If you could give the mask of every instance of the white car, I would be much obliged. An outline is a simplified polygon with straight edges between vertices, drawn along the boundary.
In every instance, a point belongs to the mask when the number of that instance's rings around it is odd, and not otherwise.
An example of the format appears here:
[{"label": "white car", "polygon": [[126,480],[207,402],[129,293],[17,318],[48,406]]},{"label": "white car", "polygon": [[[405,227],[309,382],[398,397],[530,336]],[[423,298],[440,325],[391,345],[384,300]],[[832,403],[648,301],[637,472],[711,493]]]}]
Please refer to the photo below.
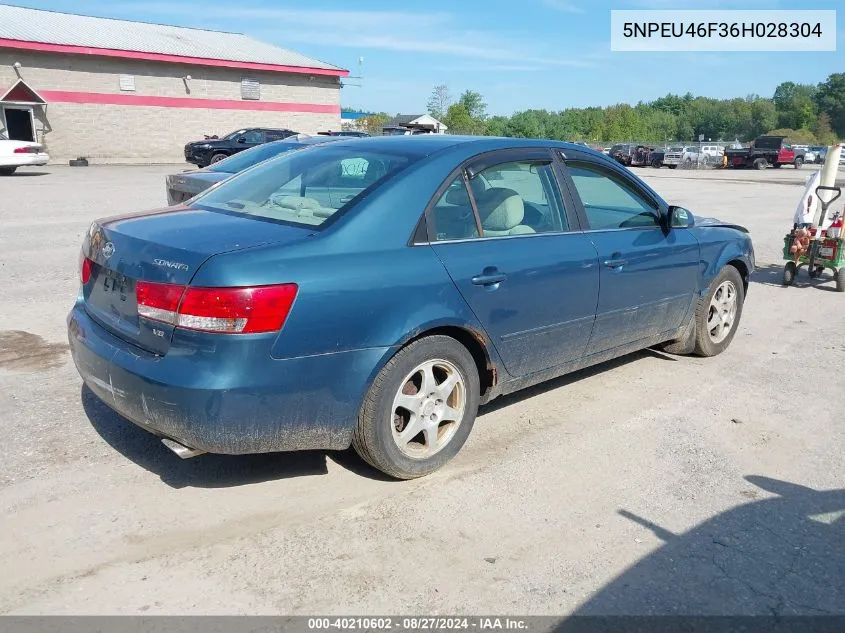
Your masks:
[{"label": "white car", "polygon": [[0,132],[0,175],[12,175],[18,167],[27,166],[42,166],[47,164],[49,160],[49,155],[45,152],[40,144],[32,142],[9,140],[6,135]]}]

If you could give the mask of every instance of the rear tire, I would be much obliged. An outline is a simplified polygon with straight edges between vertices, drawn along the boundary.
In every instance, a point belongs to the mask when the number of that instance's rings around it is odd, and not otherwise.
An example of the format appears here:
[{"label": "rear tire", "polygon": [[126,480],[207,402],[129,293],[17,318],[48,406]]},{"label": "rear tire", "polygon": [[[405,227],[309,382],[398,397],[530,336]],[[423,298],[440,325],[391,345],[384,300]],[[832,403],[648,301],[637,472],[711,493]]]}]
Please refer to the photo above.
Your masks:
[{"label": "rear tire", "polygon": [[696,330],[695,355],[707,357],[714,356],[724,351],[730,344],[735,334],[741,318],[744,296],[744,287],[742,278],[737,269],[727,264],[711,283],[706,295],[700,298],[695,312]]},{"label": "rear tire", "polygon": [[14,174],[17,168],[16,166],[12,166],[10,167],[0,167],[0,175],[10,175]]},{"label": "rear tire", "polygon": [[835,275],[836,289],[839,292],[845,292],[845,266],[837,270]]},{"label": "rear tire", "polygon": [[753,167],[758,170],[765,170],[768,166],[766,159],[762,158],[756,158],[753,163]]},{"label": "rear tire", "polygon": [[668,165],[669,169],[676,169],[677,165]]},{"label": "rear tire", "polygon": [[[402,349],[383,367],[374,380],[362,404],[352,442],[357,453],[371,466],[396,479],[412,479],[432,473],[450,461],[461,449],[471,431],[477,412],[480,396],[480,382],[475,362],[467,349],[452,337],[437,335],[419,339]],[[448,386],[450,379],[455,381],[454,386]],[[449,416],[460,417],[457,421]]]}]

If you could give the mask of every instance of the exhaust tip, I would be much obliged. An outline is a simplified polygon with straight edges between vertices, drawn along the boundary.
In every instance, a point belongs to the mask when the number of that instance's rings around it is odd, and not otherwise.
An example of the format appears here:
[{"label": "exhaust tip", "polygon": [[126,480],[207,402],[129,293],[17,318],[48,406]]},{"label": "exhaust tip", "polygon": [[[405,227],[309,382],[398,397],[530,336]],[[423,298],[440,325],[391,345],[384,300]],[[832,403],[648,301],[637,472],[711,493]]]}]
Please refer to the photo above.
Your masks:
[{"label": "exhaust tip", "polygon": [[162,438],[161,440],[164,445],[179,457],[182,459],[187,459],[201,455],[206,452],[198,449],[190,448],[176,441],[169,438]]}]

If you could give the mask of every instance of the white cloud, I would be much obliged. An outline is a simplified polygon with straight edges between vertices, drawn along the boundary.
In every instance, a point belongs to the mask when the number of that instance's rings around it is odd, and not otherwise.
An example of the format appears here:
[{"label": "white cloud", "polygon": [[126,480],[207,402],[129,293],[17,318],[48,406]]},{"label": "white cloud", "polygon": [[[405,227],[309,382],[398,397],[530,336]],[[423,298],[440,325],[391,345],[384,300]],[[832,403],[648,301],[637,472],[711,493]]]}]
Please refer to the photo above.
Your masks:
[{"label": "white cloud", "polygon": [[478,72],[531,72],[543,70],[544,66],[539,65],[517,64],[510,64],[491,63],[487,64],[455,64],[428,66],[431,70],[443,72],[469,72],[473,73]]},{"label": "white cloud", "polygon": [[546,6],[557,11],[574,14],[582,14],[586,12],[577,5],[567,0],[542,0],[542,3]]},{"label": "white cloud", "polygon": [[465,31],[452,14],[442,12],[299,9],[278,7],[266,8],[202,2],[183,2],[177,3],[119,3],[112,7],[124,14],[141,13],[153,19],[172,18],[182,24],[243,31],[256,38],[286,46],[292,43],[304,43],[357,49],[356,53],[365,53],[367,49],[387,51],[432,54],[497,62],[504,66],[586,67],[591,63],[580,57],[567,58],[558,51],[548,56],[528,39],[516,39],[512,33]]}]

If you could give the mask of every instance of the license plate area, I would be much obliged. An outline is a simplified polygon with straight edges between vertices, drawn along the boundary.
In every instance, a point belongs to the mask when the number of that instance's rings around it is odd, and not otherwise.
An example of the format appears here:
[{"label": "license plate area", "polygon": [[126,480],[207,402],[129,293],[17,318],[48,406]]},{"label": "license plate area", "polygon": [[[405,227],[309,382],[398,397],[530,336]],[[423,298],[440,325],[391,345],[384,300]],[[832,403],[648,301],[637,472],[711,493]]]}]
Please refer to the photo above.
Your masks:
[{"label": "license plate area", "polygon": [[135,280],[121,273],[102,266],[97,266],[97,274],[87,294],[86,300],[98,311],[101,316],[110,318],[120,329],[129,328],[135,331],[138,322]]},{"label": "license plate area", "polygon": [[107,269],[103,269],[100,280],[104,294],[111,297],[113,301],[116,300],[123,302],[135,297],[135,291],[134,280],[120,273]]}]

